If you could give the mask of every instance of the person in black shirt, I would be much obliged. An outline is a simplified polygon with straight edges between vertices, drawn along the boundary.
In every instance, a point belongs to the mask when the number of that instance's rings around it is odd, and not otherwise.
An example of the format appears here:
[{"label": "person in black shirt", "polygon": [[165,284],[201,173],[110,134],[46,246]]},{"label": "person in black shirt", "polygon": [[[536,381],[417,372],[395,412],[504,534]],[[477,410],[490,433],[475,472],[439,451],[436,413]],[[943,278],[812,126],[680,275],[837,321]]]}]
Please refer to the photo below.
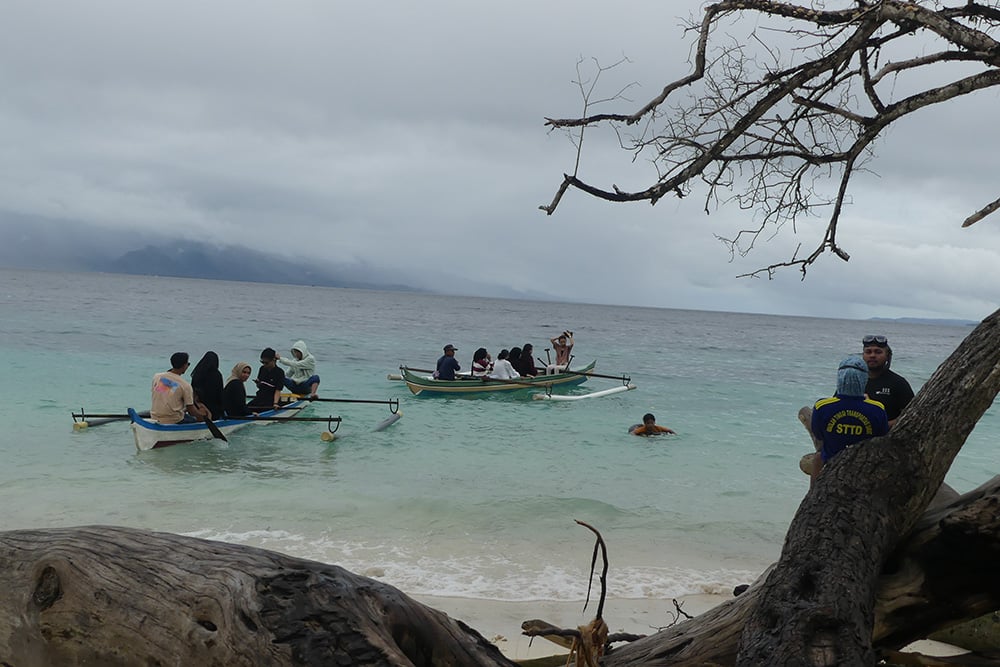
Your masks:
[{"label": "person in black shirt", "polygon": [[284,384],[284,371],[276,364],[277,354],[273,348],[267,347],[262,351],[260,359],[261,367],[255,380],[257,387],[256,395],[249,405],[250,409],[256,411],[263,411],[278,408],[280,403],[280,397]]},{"label": "person in black shirt", "polygon": [[903,410],[914,397],[914,392],[905,378],[890,370],[892,351],[885,336],[877,335],[868,335],[863,338],[863,357],[868,367],[869,377],[865,391],[868,398],[883,403],[891,428]]},{"label": "person in black shirt", "polygon": [[244,383],[251,378],[252,368],[249,363],[239,362],[234,367],[223,390],[223,407],[227,417],[243,417],[253,414],[247,406],[247,397]]},{"label": "person in black shirt", "polygon": [[223,415],[223,381],[219,366],[219,356],[213,351],[207,351],[192,371],[191,380],[191,385],[195,393],[195,398],[199,401],[210,411],[212,419],[220,419]]}]

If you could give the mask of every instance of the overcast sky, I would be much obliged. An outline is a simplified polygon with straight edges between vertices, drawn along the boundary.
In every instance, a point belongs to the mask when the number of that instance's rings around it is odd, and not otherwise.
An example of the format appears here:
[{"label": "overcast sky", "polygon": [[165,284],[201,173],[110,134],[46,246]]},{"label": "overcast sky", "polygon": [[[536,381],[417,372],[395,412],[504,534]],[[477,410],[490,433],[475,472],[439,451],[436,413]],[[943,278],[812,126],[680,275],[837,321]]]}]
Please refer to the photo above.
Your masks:
[{"label": "overcast sky", "polygon": [[[964,230],[960,222],[1000,194],[996,162],[1000,94],[995,89],[909,120],[880,141],[872,175],[860,174],[838,236],[851,261],[825,256],[803,282],[794,268],[771,280],[736,278],[738,274],[787,258],[797,243],[808,253],[819,242],[825,220],[807,220],[734,262],[716,237],[748,226],[747,213],[726,209],[706,215],[699,195],[657,203],[609,204],[570,190],[554,217],[541,212],[574,162],[575,150],[564,134],[545,132],[544,116],[568,117],[580,114],[580,92],[573,83],[578,59],[632,63],[604,75],[603,96],[634,80],[628,94],[637,106],[656,95],[664,83],[687,73],[690,38],[683,35],[680,19],[701,6],[689,0],[594,1],[411,2],[116,0],[6,2],[0,27],[0,211],[79,221],[111,229],[161,229],[178,236],[342,262],[359,262],[497,284],[599,303],[858,318],[913,316],[981,319],[997,308],[1000,269],[1000,213]],[[587,139],[580,175],[603,187],[644,188],[655,178],[650,166],[631,164],[627,152],[612,150],[612,134],[595,132]]]}]

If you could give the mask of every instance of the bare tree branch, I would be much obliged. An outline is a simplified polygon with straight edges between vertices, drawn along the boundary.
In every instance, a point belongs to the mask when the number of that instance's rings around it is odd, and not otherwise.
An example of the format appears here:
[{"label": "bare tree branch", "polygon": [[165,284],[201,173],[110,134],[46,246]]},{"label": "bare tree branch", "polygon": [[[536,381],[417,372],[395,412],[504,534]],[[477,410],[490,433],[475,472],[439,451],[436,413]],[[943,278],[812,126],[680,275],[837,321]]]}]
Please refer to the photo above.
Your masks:
[{"label": "bare tree branch", "polygon": [[[728,238],[717,236],[730,247],[731,256],[748,254],[762,234],[773,234],[805,217],[825,216],[828,225],[814,251],[745,275],[772,275],[781,267],[797,266],[803,273],[827,251],[847,261],[850,255],[837,243],[837,228],[848,197],[851,177],[872,159],[875,142],[896,121],[922,109],[1000,85],[1000,11],[995,3],[966,2],[949,8],[938,1],[858,0],[850,8],[830,10],[767,0],[730,0],[706,5],[700,21],[687,27],[698,34],[690,73],[664,86],[658,95],[633,112],[587,115],[572,119],[545,119],[550,128],[581,128],[604,123],[616,129],[623,147],[636,157],[647,156],[656,171],[655,181],[637,190],[591,183],[578,168],[564,178],[551,204],[539,207],[552,215],[570,187],[611,202],[649,201],[652,205],[668,194],[684,197],[700,184],[706,188],[705,208],[733,203],[753,214],[757,224]],[[719,38],[723,19],[745,14],[788,23],[779,30],[758,20],[747,39]],[[948,63],[965,63],[961,77],[941,83],[941,66]],[[643,119],[646,124],[625,143],[618,128],[637,125]],[[988,206],[967,219],[967,226],[996,210]],[[927,36],[946,45],[927,54]]]}]

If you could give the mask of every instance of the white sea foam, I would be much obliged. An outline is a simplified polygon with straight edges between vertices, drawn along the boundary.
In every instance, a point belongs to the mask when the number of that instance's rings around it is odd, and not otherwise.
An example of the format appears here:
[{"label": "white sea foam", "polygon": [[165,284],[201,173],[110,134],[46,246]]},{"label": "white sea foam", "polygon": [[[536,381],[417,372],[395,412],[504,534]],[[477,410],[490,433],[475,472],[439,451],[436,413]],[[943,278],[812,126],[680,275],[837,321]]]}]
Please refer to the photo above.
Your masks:
[{"label": "white sea foam", "polygon": [[[809,485],[797,462],[812,446],[795,413],[834,388],[837,362],[868,333],[884,333],[894,342],[894,368],[918,388],[968,332],[967,328],[866,322],[501,300],[137,277],[0,271],[0,287],[7,298],[0,348],[15,377],[49,378],[44,396],[21,391],[0,402],[5,437],[0,443],[0,504],[6,529],[108,523],[162,530],[267,548],[369,574],[413,594],[512,600],[577,600],[585,597],[595,536],[574,521],[583,520],[599,529],[609,551],[608,595],[625,598],[665,598],[694,593],[716,593],[753,580],[778,555],[785,531]],[[359,399],[399,398],[404,417],[385,431],[372,431],[389,414],[384,405],[311,404],[306,415],[344,417],[334,442],[319,439],[325,425],[302,423],[250,427],[231,436],[227,447],[211,441],[137,454],[126,422],[73,432],[70,411],[119,412],[126,406],[149,407],[149,379],[176,350],[218,352],[226,370],[238,361],[254,361],[264,345],[283,351],[302,338],[317,358],[323,397]],[[544,358],[542,342],[568,326],[576,332],[576,360],[598,359],[598,373],[629,373],[638,390],[584,402],[532,402],[526,395],[469,399],[412,397],[403,385],[385,379],[400,364],[431,367],[445,341],[469,352],[482,345],[494,352],[530,341]],[[962,492],[988,480],[1000,465],[1000,419],[993,408],[980,423],[949,472],[949,483]],[[641,439],[626,432],[647,411],[678,435]],[[607,388],[612,382],[594,377],[576,392]],[[105,297],[142,293],[142,300]]]}]

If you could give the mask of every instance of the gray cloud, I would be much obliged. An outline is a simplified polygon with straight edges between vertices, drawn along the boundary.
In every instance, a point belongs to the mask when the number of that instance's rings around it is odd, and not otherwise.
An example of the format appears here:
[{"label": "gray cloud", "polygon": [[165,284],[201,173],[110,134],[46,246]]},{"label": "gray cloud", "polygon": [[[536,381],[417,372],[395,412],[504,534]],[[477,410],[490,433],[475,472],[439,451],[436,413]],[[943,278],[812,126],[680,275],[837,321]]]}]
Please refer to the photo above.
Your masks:
[{"label": "gray cloud", "polygon": [[[489,7],[454,1],[426,3],[339,3],[297,0],[283,3],[105,1],[59,4],[16,0],[7,4],[0,32],[0,141],[0,207],[18,214],[73,220],[117,230],[151,230],[302,256],[436,275],[435,282],[455,284],[450,276],[596,302],[854,317],[912,315],[980,318],[997,306],[992,286],[1000,283],[1000,238],[994,218],[962,231],[960,220],[996,197],[992,149],[996,92],[988,92],[907,121],[883,138],[871,166],[880,176],[860,175],[841,228],[841,242],[853,256],[849,263],[825,257],[803,284],[794,269],[774,281],[738,280],[734,276],[815,246],[826,223],[821,219],[803,221],[734,262],[714,234],[727,235],[752,223],[745,212],[726,207],[706,216],[699,194],[658,204],[610,205],[571,191],[553,218],[536,209],[551,199],[564,171],[572,170],[575,150],[563,134],[545,132],[543,116],[576,116],[582,101],[572,82],[579,57],[609,64],[626,55],[632,63],[603,75],[602,88],[608,96],[632,81],[627,96],[639,103],[653,96],[664,82],[686,73],[689,48],[678,21],[701,3],[642,0],[609,10],[600,4],[512,2]],[[581,172],[600,185],[639,189],[654,178],[649,166],[616,149],[613,134],[589,132]]]}]

